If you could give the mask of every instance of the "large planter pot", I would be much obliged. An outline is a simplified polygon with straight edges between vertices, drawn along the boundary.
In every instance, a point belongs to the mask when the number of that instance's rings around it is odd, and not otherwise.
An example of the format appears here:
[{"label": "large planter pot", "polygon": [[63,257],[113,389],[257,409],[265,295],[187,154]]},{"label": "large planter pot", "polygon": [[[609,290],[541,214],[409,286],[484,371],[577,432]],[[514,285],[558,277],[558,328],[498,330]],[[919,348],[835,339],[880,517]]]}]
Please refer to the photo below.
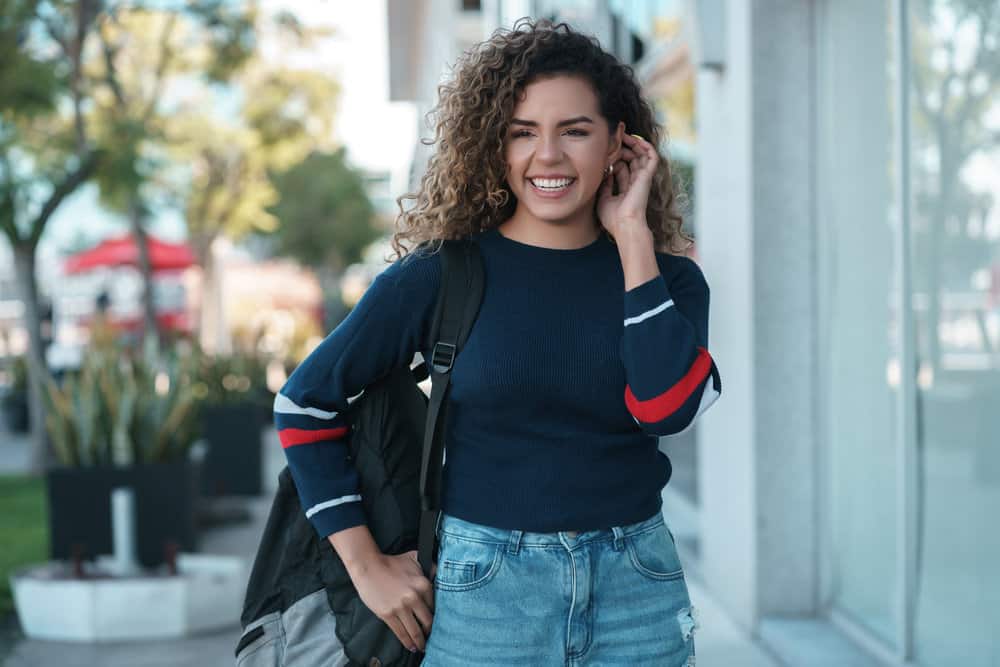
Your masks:
[{"label": "large planter pot", "polygon": [[248,402],[207,406],[202,409],[202,435],[208,446],[204,461],[201,490],[207,496],[244,495],[258,495],[262,493],[262,467],[261,410],[257,403]]},{"label": "large planter pot", "polygon": [[144,567],[155,567],[164,563],[167,546],[172,541],[179,551],[196,551],[198,546],[197,521],[200,463],[194,459],[168,463],[142,464],[124,467],[99,466],[91,467],[59,467],[48,470],[46,476],[50,538],[50,557],[55,560],[71,559],[78,544],[87,559],[112,552],[111,490],[118,487],[130,487],[135,495],[135,518],[138,559]]},{"label": "large planter pot", "polygon": [[23,568],[11,574],[11,586],[20,623],[26,636],[35,639],[70,641],[129,641],[173,638],[237,626],[246,582],[246,562],[237,557],[196,554],[178,554],[176,575],[155,571],[127,577],[98,576],[72,577],[72,570],[63,563],[48,563]]}]

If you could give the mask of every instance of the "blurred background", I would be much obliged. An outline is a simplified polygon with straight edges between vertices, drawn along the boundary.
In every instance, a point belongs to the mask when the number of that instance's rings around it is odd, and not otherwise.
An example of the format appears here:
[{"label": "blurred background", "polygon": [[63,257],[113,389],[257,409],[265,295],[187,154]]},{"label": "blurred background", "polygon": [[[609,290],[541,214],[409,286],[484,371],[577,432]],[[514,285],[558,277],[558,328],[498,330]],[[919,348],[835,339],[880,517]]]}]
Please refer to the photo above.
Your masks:
[{"label": "blurred background", "polygon": [[[711,286],[710,347],[725,378],[724,399],[684,435],[660,439],[675,468],[663,504],[703,616],[697,639],[700,665],[1000,665],[1000,284],[1000,4],[992,0],[374,0],[364,3],[194,0],[0,0],[0,558],[0,658],[8,665],[132,665],[153,650],[167,664],[230,664],[239,632],[235,608],[226,627],[170,640],[62,642],[31,637],[15,609],[10,576],[45,560],[83,566],[112,548],[109,490],[124,483],[135,488],[138,557],[146,567],[174,567],[178,550],[252,560],[282,455],[270,423],[270,400],[295,365],[345,316],[386,263],[398,196],[416,189],[432,147],[425,117],[459,53],[524,15],[566,20],[632,66],[667,133],[663,147],[687,196],[685,224],[698,241],[691,252]],[[160,501],[135,478],[101,477],[157,464],[175,492]]]}]

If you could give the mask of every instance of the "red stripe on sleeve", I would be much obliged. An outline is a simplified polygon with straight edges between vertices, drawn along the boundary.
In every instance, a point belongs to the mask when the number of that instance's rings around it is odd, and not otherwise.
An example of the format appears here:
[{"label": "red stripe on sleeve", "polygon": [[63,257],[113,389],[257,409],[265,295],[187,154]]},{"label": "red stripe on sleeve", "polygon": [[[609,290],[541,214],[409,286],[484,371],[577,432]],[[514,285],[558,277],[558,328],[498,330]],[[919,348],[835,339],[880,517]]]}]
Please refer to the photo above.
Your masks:
[{"label": "red stripe on sleeve", "polygon": [[633,393],[630,386],[626,385],[625,400],[628,410],[640,421],[646,423],[654,423],[666,418],[681,407],[711,372],[712,360],[707,350],[703,347],[698,347],[699,353],[688,372],[677,383],[661,394],[646,400],[638,400]]},{"label": "red stripe on sleeve", "polygon": [[283,448],[287,448],[302,444],[306,444],[329,439],[338,439],[344,436],[348,430],[347,425],[335,428],[316,430],[312,430],[288,428],[278,431],[279,438]]}]

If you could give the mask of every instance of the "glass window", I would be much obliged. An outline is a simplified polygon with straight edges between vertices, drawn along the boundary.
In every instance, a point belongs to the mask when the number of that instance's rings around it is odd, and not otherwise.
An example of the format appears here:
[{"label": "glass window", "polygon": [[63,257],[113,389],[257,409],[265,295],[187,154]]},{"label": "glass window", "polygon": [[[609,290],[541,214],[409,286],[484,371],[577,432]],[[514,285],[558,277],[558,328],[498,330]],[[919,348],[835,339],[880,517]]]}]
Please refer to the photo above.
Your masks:
[{"label": "glass window", "polygon": [[911,0],[911,56],[908,69],[911,98],[913,291],[918,351],[917,514],[919,518],[915,628],[915,656],[921,665],[961,664],[970,667],[1000,664],[1000,639],[996,633],[1000,601],[1000,411],[1000,179],[1000,12],[994,0]]},{"label": "glass window", "polygon": [[899,516],[896,454],[897,392],[901,381],[898,362],[900,334],[895,306],[899,289],[893,246],[898,229],[894,169],[891,50],[893,42],[889,1],[841,0],[825,5],[820,35],[819,200],[818,240],[820,260],[819,295],[821,368],[822,432],[827,459],[829,502],[829,544],[824,593],[828,604],[891,646],[898,631],[894,614],[899,556],[895,527]]}]

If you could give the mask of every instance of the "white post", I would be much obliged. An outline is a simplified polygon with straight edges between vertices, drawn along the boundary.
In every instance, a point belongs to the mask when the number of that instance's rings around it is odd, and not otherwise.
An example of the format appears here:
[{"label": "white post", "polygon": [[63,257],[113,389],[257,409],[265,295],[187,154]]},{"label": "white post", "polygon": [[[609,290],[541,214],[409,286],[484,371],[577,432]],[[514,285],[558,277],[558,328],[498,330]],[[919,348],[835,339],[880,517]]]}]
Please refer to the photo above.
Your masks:
[{"label": "white post", "polygon": [[113,552],[116,574],[127,575],[135,573],[140,569],[137,558],[135,522],[135,499],[133,489],[126,487],[114,488],[111,495],[113,543]]}]

